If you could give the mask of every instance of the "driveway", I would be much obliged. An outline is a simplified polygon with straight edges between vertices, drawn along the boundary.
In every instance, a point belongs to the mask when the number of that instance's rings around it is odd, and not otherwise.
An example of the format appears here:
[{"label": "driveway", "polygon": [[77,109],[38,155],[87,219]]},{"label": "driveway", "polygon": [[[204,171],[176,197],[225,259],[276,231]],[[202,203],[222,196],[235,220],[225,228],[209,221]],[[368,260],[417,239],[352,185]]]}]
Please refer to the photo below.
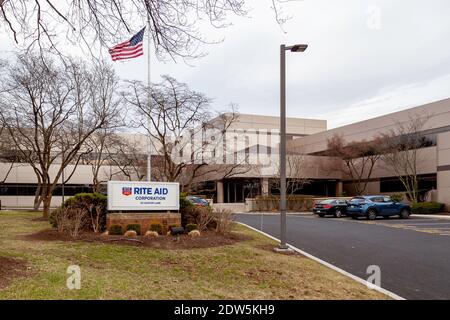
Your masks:
[{"label": "driveway", "polygon": [[[311,214],[294,215],[287,215],[287,239],[288,243],[361,278],[365,279],[369,276],[366,272],[368,266],[377,264],[381,269],[381,287],[407,299],[450,299],[450,219],[413,217],[407,220],[402,220],[397,218],[381,219],[375,221],[327,218],[320,218]],[[279,215],[239,214],[237,220],[279,238]]]}]

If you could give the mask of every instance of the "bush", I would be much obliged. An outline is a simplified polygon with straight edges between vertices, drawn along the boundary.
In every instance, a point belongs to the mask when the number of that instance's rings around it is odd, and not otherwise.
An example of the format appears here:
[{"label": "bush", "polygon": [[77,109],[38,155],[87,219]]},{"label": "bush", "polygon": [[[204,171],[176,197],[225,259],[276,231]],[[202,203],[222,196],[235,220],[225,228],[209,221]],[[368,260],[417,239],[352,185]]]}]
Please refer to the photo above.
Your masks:
[{"label": "bush", "polygon": [[430,214],[439,213],[443,211],[444,209],[444,205],[443,203],[433,202],[421,202],[412,205],[412,213],[419,214]]},{"label": "bush", "polygon": [[75,207],[65,207],[57,209],[51,212],[49,219],[51,225],[57,229],[59,233],[65,232],[69,233],[70,237],[77,238],[81,231],[86,230],[86,225],[88,222],[87,212],[81,208]]},{"label": "bush", "polygon": [[163,228],[161,224],[153,224],[150,226],[150,230],[153,231],[157,232],[158,234],[162,234],[163,230]]},{"label": "bush", "polygon": [[191,202],[186,199],[187,194],[185,193],[180,193],[179,199],[180,205],[180,210],[182,210],[186,208],[192,207],[194,205]]},{"label": "bush", "polygon": [[122,235],[123,233],[122,227],[119,225],[113,225],[111,226],[110,226],[109,230],[109,234],[112,235]]},{"label": "bush", "polygon": [[[82,230],[98,232],[105,230],[106,226],[107,202],[107,196],[97,193],[79,193],[65,201],[62,208],[55,210],[50,214],[49,221],[51,225],[59,230],[64,229],[64,226],[58,224],[62,217],[64,209],[73,210],[81,210],[83,213],[82,217],[83,221],[80,223]],[[73,215],[68,214],[66,218],[70,220]]]},{"label": "bush", "polygon": [[137,224],[131,224],[126,226],[126,231],[128,231],[132,230],[136,232],[138,234],[136,235],[141,235],[141,225]]},{"label": "bush", "polygon": [[227,234],[231,232],[232,227],[234,219],[234,215],[232,211],[231,210],[223,209],[218,209],[220,210],[215,210],[214,213],[215,218],[214,220],[216,223],[215,229],[217,233],[223,234]]},{"label": "bush", "polygon": [[[287,195],[287,210],[292,211],[310,211],[313,206],[313,199],[311,196],[299,195]],[[255,201],[255,211],[278,211],[279,207],[280,197],[276,195],[271,195],[269,196],[257,196],[254,201]]]},{"label": "bush", "polygon": [[197,224],[189,223],[191,224],[187,224],[185,229],[188,234],[191,231],[196,230],[198,229],[198,225]]}]

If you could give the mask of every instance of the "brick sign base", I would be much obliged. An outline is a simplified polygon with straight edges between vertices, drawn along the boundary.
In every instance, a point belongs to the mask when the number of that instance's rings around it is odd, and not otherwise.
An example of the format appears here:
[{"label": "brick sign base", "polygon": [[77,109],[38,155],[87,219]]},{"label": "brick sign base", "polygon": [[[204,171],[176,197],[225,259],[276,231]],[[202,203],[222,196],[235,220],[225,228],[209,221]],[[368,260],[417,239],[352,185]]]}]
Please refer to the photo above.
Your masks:
[{"label": "brick sign base", "polygon": [[176,225],[181,227],[181,215],[178,213],[108,213],[107,216],[107,227],[108,231],[112,225],[118,225],[122,227],[122,230],[126,230],[126,227],[131,224],[139,224],[141,227],[141,233],[145,234],[146,231],[150,230],[151,224],[161,224],[163,228],[164,233],[168,231],[169,226]]}]

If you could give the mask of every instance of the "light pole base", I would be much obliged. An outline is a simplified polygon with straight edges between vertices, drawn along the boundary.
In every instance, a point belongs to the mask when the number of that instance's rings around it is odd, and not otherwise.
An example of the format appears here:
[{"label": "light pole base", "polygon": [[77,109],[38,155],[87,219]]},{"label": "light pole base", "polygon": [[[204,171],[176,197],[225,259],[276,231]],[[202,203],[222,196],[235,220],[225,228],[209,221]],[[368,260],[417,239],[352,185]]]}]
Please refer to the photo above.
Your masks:
[{"label": "light pole base", "polygon": [[286,245],[285,246],[279,245],[273,249],[275,253],[290,254],[295,254],[295,251]]}]

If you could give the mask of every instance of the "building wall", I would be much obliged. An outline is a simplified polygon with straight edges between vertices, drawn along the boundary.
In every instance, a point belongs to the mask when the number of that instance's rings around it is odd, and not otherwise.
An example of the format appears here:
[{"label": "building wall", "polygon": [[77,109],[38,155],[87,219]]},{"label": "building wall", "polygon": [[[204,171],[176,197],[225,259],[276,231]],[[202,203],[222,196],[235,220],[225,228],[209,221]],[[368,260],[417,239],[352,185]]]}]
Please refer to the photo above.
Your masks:
[{"label": "building wall", "polygon": [[[238,129],[247,130],[271,130],[280,128],[280,121],[279,117],[247,114],[240,114],[237,121],[230,126],[230,130]],[[325,120],[294,118],[288,117],[286,120],[286,130],[288,134],[296,134],[309,135],[324,131],[327,129],[327,121]]]},{"label": "building wall", "polygon": [[327,149],[327,140],[335,134],[342,135],[344,139],[348,142],[367,140],[369,141],[381,133],[385,133],[392,129],[395,129],[397,122],[406,123],[412,118],[419,116],[431,116],[426,124],[424,129],[429,129],[450,126],[450,99],[443,100],[397,112],[348,125],[333,129],[306,137],[300,140],[288,141],[287,148],[293,150],[301,148],[304,153],[311,153],[323,151]]},{"label": "building wall", "polygon": [[447,210],[450,209],[450,132],[438,134],[437,157],[437,201],[440,202],[445,203],[447,207]]}]

